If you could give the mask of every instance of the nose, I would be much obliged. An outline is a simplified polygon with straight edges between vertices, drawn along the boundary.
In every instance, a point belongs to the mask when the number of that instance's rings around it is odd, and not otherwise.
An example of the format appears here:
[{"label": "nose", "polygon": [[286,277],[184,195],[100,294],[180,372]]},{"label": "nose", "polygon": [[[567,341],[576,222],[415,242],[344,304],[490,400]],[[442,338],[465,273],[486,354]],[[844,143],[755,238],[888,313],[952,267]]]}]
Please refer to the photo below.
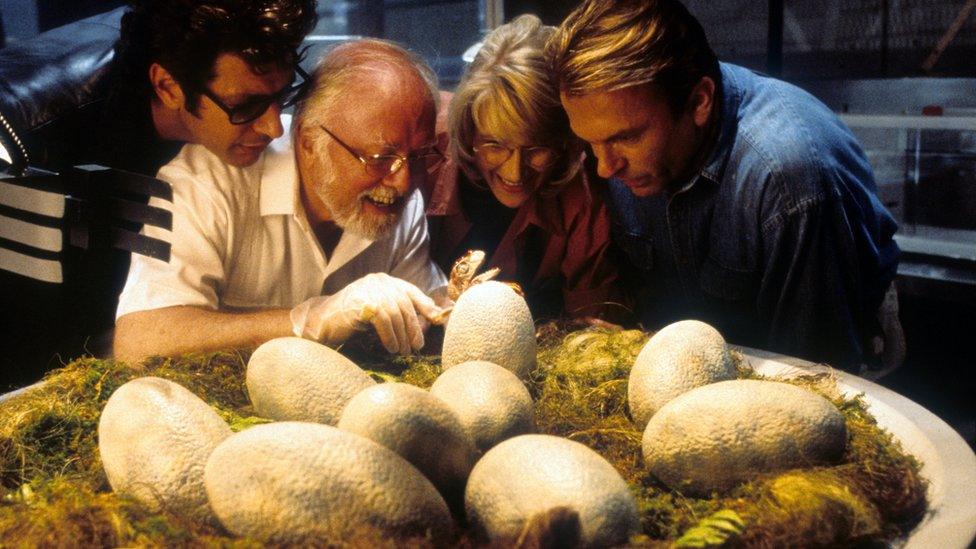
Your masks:
[{"label": "nose", "polygon": [[597,166],[598,175],[602,178],[608,179],[620,172],[623,167],[623,159],[614,152],[612,147],[607,145],[592,145],[592,150],[598,161]]},{"label": "nose", "polygon": [[281,107],[273,102],[262,115],[254,121],[252,126],[255,132],[267,136],[272,139],[280,137],[283,133],[283,127],[281,121]]},{"label": "nose", "polygon": [[383,178],[383,184],[390,186],[397,190],[399,196],[404,196],[410,192],[412,185],[411,168],[408,161],[403,163],[397,171],[388,175]]},{"label": "nose", "polygon": [[523,167],[521,161],[521,149],[516,148],[505,162],[496,168],[498,175],[510,183],[518,183],[521,179]]}]

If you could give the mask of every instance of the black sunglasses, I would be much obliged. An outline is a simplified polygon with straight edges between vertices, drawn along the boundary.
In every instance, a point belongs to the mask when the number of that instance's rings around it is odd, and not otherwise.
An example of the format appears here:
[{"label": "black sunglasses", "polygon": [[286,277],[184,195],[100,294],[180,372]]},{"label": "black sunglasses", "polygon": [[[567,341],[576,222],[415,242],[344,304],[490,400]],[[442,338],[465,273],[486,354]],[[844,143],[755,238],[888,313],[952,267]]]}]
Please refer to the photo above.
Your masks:
[{"label": "black sunglasses", "polygon": [[299,82],[283,88],[275,94],[255,96],[251,98],[243,104],[231,107],[226,104],[205,86],[200,91],[228,115],[230,123],[236,125],[246,124],[255,120],[262,116],[272,104],[277,104],[282,108],[286,108],[295,104],[303,98],[307,89],[309,75],[301,67],[296,65],[295,71],[300,80]]}]

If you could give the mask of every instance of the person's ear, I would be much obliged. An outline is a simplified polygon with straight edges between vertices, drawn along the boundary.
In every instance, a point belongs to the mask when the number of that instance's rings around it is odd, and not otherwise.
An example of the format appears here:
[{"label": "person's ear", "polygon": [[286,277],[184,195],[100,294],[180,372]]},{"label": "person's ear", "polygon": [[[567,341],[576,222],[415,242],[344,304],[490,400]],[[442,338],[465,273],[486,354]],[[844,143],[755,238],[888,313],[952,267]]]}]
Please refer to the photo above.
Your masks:
[{"label": "person's ear", "polygon": [[157,63],[153,63],[149,68],[149,78],[155,94],[165,107],[172,109],[179,109],[184,106],[185,98],[182,88],[169,71]]},{"label": "person's ear", "polygon": [[312,128],[303,126],[295,133],[298,137],[298,151],[307,155],[313,155],[315,152],[315,140],[312,136]]},{"label": "person's ear", "polygon": [[699,127],[704,127],[708,121],[715,105],[715,97],[716,85],[714,80],[707,76],[701,78],[692,91],[690,105],[695,125]]}]

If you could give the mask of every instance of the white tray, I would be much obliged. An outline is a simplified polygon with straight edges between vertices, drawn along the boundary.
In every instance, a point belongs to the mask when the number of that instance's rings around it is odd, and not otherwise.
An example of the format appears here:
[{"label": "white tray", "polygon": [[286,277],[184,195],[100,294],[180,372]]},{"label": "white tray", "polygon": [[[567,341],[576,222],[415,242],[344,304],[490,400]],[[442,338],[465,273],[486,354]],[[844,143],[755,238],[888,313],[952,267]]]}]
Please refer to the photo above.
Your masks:
[{"label": "white tray", "polygon": [[966,549],[976,538],[976,455],[958,433],[942,420],[918,404],[884,387],[859,377],[795,358],[756,349],[738,347],[756,372],[764,376],[786,377],[831,371],[837,377],[839,389],[847,396],[862,394],[878,425],[890,432],[900,441],[904,449],[922,462],[921,474],[929,483],[927,495],[929,508],[926,516],[907,538],[894,543],[893,547],[915,548]]}]

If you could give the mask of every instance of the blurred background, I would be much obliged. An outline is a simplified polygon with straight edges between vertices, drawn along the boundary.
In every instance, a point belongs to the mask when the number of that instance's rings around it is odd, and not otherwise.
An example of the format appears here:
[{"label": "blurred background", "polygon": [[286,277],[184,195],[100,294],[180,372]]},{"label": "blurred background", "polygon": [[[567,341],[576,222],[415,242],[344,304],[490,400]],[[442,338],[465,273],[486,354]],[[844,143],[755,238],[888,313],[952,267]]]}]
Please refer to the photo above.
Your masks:
[{"label": "blurred background", "polygon": [[[878,382],[926,406],[957,429],[970,444],[976,446],[973,372],[976,367],[976,63],[976,16],[972,15],[976,0],[809,0],[805,1],[689,0],[685,4],[700,19],[719,58],[783,78],[804,87],[841,115],[860,139],[874,167],[881,197],[901,224],[897,238],[903,251],[898,282],[901,312],[908,348],[907,364]],[[313,58],[321,49],[352,36],[379,36],[403,43],[424,56],[437,71],[444,89],[453,89],[464,70],[464,57],[489,29],[522,13],[536,13],[547,23],[556,25],[578,2],[562,0],[528,1],[506,0],[319,0],[319,23],[312,36]],[[125,5],[120,0],[0,0],[0,46],[21,47],[38,34]],[[2,378],[9,386],[25,382],[8,374]]]}]

